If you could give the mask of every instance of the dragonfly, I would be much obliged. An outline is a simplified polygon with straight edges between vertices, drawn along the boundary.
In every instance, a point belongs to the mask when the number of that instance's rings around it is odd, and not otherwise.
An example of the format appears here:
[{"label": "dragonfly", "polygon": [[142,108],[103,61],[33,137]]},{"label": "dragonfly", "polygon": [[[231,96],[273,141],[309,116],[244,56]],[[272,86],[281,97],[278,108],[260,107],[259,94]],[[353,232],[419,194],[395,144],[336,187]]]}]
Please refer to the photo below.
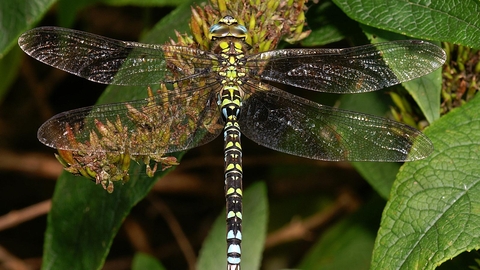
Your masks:
[{"label": "dragonfly", "polygon": [[[248,53],[251,46],[245,41],[249,31],[233,17],[227,14],[210,27],[211,50],[207,51],[183,46],[148,44],[115,40],[89,33],[56,27],[39,27],[26,32],[19,39],[19,45],[27,54],[44,63],[94,82],[105,84],[146,86],[168,84],[173,86],[173,90],[158,91],[145,99],[114,104],[98,105],[64,112],[54,116],[43,124],[38,131],[38,139],[47,146],[66,151],[79,151],[78,144],[72,142],[72,135],[78,142],[100,137],[109,139],[111,134],[120,134],[118,138],[88,151],[101,152],[127,153],[131,155],[162,156],[192,148],[210,142],[223,132],[224,140],[224,167],[226,210],[227,269],[240,270],[242,233],[242,180],[243,176],[241,134],[263,146],[289,154],[312,159],[330,161],[375,161],[402,162],[423,159],[433,151],[433,144],[423,133],[407,125],[384,118],[322,105],[282,90],[268,83],[273,82],[314,91],[342,94],[359,93],[374,91],[423,76],[439,68],[447,57],[440,47],[424,41],[406,40],[339,49],[311,48],[273,50],[259,53]],[[108,133],[100,123],[114,123],[117,131]]]}]

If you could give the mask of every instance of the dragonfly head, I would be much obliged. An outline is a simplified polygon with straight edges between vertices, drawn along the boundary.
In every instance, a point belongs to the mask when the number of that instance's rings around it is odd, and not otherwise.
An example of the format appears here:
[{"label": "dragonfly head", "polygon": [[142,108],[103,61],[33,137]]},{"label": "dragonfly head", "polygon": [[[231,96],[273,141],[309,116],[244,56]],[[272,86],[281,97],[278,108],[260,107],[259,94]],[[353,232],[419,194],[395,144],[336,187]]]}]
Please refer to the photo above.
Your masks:
[{"label": "dragonfly head", "polygon": [[239,24],[237,20],[233,17],[229,15],[222,17],[218,23],[211,26],[209,30],[210,34],[210,40],[215,40],[219,38],[226,37],[233,37],[245,40],[247,33],[247,28],[243,25]]}]

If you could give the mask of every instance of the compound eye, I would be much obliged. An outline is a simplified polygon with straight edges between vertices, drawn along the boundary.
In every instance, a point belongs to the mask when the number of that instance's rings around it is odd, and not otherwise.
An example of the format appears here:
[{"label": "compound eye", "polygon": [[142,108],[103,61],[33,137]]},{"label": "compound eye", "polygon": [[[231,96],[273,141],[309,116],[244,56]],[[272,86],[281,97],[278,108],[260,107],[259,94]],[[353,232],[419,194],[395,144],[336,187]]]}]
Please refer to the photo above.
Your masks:
[{"label": "compound eye", "polygon": [[216,38],[221,37],[227,36],[230,32],[230,30],[228,26],[216,24],[209,29],[211,35]]},{"label": "compound eye", "polygon": [[230,27],[230,32],[232,36],[239,38],[245,38],[245,37],[247,34],[247,30],[245,26],[241,25],[235,25],[237,26]]}]

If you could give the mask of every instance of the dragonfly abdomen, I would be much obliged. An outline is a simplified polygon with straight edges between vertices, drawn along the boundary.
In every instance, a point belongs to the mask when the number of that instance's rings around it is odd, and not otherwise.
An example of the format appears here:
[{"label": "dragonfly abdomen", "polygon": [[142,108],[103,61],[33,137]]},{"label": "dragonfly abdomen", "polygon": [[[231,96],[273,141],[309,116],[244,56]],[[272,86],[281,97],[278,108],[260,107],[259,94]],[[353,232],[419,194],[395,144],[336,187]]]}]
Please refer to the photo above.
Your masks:
[{"label": "dragonfly abdomen", "polygon": [[242,233],[241,231],[242,227],[242,182],[243,175],[242,164],[242,152],[240,139],[241,135],[237,119],[235,115],[230,115],[226,123],[224,130],[224,151],[225,155],[224,159],[225,171],[225,185],[226,207],[227,235],[227,261],[230,267],[234,269],[240,269],[238,268],[234,268],[233,265],[240,265]]}]

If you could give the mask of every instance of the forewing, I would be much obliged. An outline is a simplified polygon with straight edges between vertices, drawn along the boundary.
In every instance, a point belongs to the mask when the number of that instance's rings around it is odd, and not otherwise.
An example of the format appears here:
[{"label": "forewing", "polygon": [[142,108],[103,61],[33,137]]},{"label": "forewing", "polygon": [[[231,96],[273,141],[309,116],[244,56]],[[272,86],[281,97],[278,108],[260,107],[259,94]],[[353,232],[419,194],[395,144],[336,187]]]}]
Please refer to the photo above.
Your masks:
[{"label": "forewing", "polygon": [[[85,32],[56,27],[39,27],[26,32],[19,37],[18,43],[25,52],[34,58],[44,63],[92,81],[105,84],[124,85],[157,85],[162,82],[175,81],[208,74],[212,59],[207,52],[186,47],[158,45],[121,41]],[[179,62],[183,64],[176,66]],[[170,70],[173,66],[175,70]],[[191,68],[193,63],[195,67]],[[181,68],[186,66],[190,68]]]},{"label": "forewing", "polygon": [[[244,101],[239,118],[241,131],[244,135],[259,144],[272,149],[291,154],[308,158],[330,161],[382,161],[397,162],[421,159],[429,155],[433,150],[432,144],[428,138],[419,131],[409,126],[385,118],[344,110],[322,105],[266,85],[262,85],[265,90],[256,90]],[[246,86],[253,88],[257,85],[253,83]]]},{"label": "forewing", "polygon": [[446,54],[440,47],[427,42],[415,40],[405,40],[340,49],[285,49],[266,52],[250,57],[247,62],[251,75],[259,79],[276,82],[316,91],[335,93],[357,93],[374,91],[423,76],[437,69],[445,62]]}]

